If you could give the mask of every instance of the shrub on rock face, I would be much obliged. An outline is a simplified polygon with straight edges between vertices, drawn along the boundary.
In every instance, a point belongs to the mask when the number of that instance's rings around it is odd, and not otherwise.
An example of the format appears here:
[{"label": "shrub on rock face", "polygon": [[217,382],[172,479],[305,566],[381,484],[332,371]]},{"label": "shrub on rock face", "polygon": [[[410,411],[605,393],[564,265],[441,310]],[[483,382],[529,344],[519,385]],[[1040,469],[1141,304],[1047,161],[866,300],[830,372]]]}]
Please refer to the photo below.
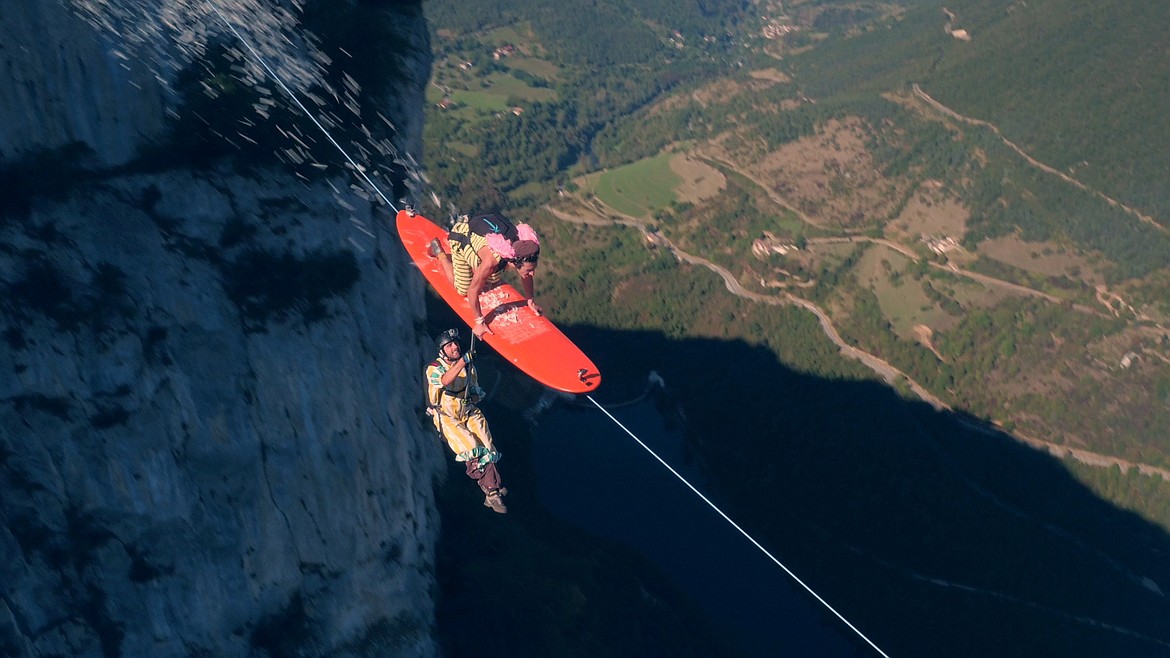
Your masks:
[{"label": "shrub on rock face", "polygon": [[10,283],[0,284],[0,291],[5,292],[5,299],[0,304],[0,310],[13,324],[5,329],[4,336],[14,349],[22,345],[23,341],[20,327],[38,315],[52,320],[59,331],[73,332],[86,325],[98,337],[106,335],[118,318],[130,318],[135,311],[127,296],[125,272],[108,263],[99,263],[93,271],[89,282],[75,281],[49,258],[34,254],[25,261],[21,275]]},{"label": "shrub on rock face", "polygon": [[83,142],[76,141],[60,147],[42,149],[0,162],[0,189],[5,190],[0,196],[0,224],[11,218],[27,218],[35,198],[61,199],[65,198],[80,185],[88,181],[92,176],[85,168],[92,162],[93,150]]},{"label": "shrub on rock face", "polygon": [[354,255],[349,251],[328,252],[317,250],[300,257],[290,253],[277,254],[257,249],[246,250],[234,261],[223,266],[224,287],[229,297],[239,308],[246,331],[263,332],[265,323],[271,320],[284,322],[298,312],[306,325],[329,316],[325,301],[331,297],[343,297],[358,280],[360,275]]},{"label": "shrub on rock face", "polygon": [[39,314],[54,320],[60,329],[70,330],[76,327],[81,320],[83,315],[76,303],[70,283],[64,274],[48,260],[38,258],[28,263],[21,277],[6,287],[8,314],[14,317],[25,317],[30,313]]}]

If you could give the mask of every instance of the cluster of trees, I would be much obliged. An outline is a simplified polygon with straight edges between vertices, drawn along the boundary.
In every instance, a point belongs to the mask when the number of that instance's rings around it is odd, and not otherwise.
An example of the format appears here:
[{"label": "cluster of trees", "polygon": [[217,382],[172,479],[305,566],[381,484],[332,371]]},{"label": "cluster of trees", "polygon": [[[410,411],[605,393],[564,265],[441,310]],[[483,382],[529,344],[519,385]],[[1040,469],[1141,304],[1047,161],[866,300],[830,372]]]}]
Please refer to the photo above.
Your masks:
[{"label": "cluster of trees", "polygon": [[[508,74],[531,85],[546,85],[555,89],[558,100],[525,104],[521,116],[485,116],[472,120],[449,117],[435,111],[428,119],[428,143],[463,144],[465,158],[443,154],[429,159],[432,176],[441,192],[464,207],[503,195],[519,196],[522,204],[528,195],[516,190],[565,181],[569,170],[613,166],[649,156],[686,133],[706,134],[727,124],[731,117],[689,125],[690,111],[663,113],[657,127],[628,130],[630,116],[677,86],[699,84],[726,66],[710,55],[727,46],[722,39],[701,39],[701,35],[724,35],[739,24],[750,4],[739,0],[692,3],[635,3],[617,0],[567,5],[538,0],[479,3],[473,8],[448,0],[428,4],[428,13],[442,49],[465,59],[486,52],[479,37],[489,29],[523,20],[538,41],[535,45],[562,69],[555,82],[510,68]],[[684,48],[668,43],[679,32]],[[507,69],[507,60],[490,64],[495,69]],[[487,69],[479,66],[476,75],[483,76]],[[652,16],[654,20],[637,20],[638,16]]]},{"label": "cluster of trees", "polygon": [[1165,154],[1170,148],[1170,130],[1158,111],[1170,102],[1170,86],[1152,81],[1168,79],[1170,64],[1160,47],[1165,24],[1158,8],[1142,4],[1099,6],[1077,0],[1055,0],[1039,10],[973,19],[983,21],[970,26],[976,36],[966,53],[955,49],[939,59],[937,68],[923,81],[934,97],[962,113],[988,120],[1037,158],[1156,217],[1170,216],[1170,192],[1165,185]]},{"label": "cluster of trees", "polygon": [[812,29],[823,32],[842,32],[868,22],[881,15],[881,10],[874,6],[868,7],[828,7],[818,13],[812,21]]},{"label": "cluster of trees", "polygon": [[[511,193],[524,186],[549,185],[567,180],[568,172],[577,167],[590,168],[635,159],[648,149],[635,146],[632,153],[615,155],[613,135],[623,120],[691,77],[692,72],[702,69],[685,62],[658,68],[643,66],[622,66],[586,73],[570,70],[552,85],[558,94],[556,100],[526,104],[519,117],[508,113],[471,119],[439,111],[430,112],[427,124],[427,141],[434,144],[464,144],[470,157],[461,157],[449,151],[432,155],[430,171],[435,186],[448,198],[454,198],[463,208]],[[665,128],[640,143],[660,148],[668,134]],[[485,196],[484,190],[495,190]]]},{"label": "cluster of trees", "polygon": [[702,37],[723,36],[738,25],[752,5],[744,0],[711,0],[680,2],[669,0],[603,0],[585,3],[564,3],[547,0],[488,0],[471,4],[454,0],[435,0],[427,3],[427,11],[432,23],[446,30],[466,34],[523,21],[531,25],[543,45],[558,61],[595,70],[606,67],[646,63],[673,57],[677,48],[668,43],[675,31],[682,35],[686,46],[693,49],[708,45]]},{"label": "cluster of trees", "polygon": [[[777,110],[781,103],[792,98],[796,90],[789,84],[775,84],[763,89],[755,89],[705,103],[690,99],[673,104],[637,121],[613,125],[599,135],[596,146],[599,162],[607,166],[654,155],[668,144],[708,137],[734,130],[760,141],[763,148],[770,150],[815,133],[817,126],[829,118],[842,115],[842,107],[835,103],[807,104],[785,111]],[[700,79],[715,72],[701,69],[681,77],[691,80]]]},{"label": "cluster of trees", "polygon": [[1136,468],[1122,469],[1117,466],[1105,469],[1087,466],[1070,459],[1067,465],[1084,481],[1090,484],[1095,491],[1105,499],[1117,501],[1128,508],[1140,510],[1166,528],[1170,528],[1170,483],[1159,477],[1153,477],[1140,473]]},{"label": "cluster of trees", "polygon": [[848,314],[835,318],[843,338],[867,351],[884,359],[932,391],[941,392],[948,390],[952,385],[952,375],[946,363],[940,363],[935,355],[919,344],[900,339],[882,310],[876,293],[851,281],[843,284],[839,282],[833,297],[847,297],[851,305]]},{"label": "cluster of trees", "polygon": [[[1027,163],[988,128],[964,126],[961,133],[938,122],[925,120],[882,98],[848,103],[845,107],[849,113],[865,117],[873,128],[869,148],[885,176],[944,180],[951,189],[960,190],[966,205],[974,210],[964,237],[964,246],[975,251],[982,240],[1016,233],[1026,241],[1070,242],[1087,250],[1102,253],[1113,266],[1106,271],[1112,281],[1145,277],[1170,263],[1170,234],[1143,222],[1101,199]],[[1056,287],[1067,287],[1067,283],[1053,282]]]},{"label": "cluster of trees", "polygon": [[930,300],[945,312],[956,317],[962,315],[964,309],[961,304],[953,297],[935,288],[929,280],[923,279],[921,282],[923,291]]},{"label": "cluster of trees", "polygon": [[[822,304],[831,304],[840,310],[833,317],[844,339],[886,360],[929,389],[968,410],[994,418],[1014,417],[1028,419],[1025,433],[1059,442],[1068,436],[1093,437],[1093,449],[1157,465],[1170,465],[1170,458],[1160,444],[1160,429],[1170,422],[1170,378],[1157,367],[1134,367],[1109,377],[1080,369],[1086,357],[1081,353],[1085,345],[1097,345],[1119,334],[1127,324],[1123,319],[1101,315],[1090,315],[1034,298],[1008,298],[994,307],[965,309],[957,326],[935,334],[934,343],[943,360],[916,343],[897,337],[872,291],[858,285],[853,275],[853,257],[822,273],[820,284],[831,280],[831,286],[817,285]],[[959,302],[938,292],[926,279],[922,286],[943,310],[955,312]],[[1120,401],[1131,410],[1122,416],[1108,411]],[[1157,350],[1160,345],[1133,348]]]},{"label": "cluster of trees", "polygon": [[[992,307],[965,307],[931,279],[948,276],[928,268],[924,263],[910,271],[930,300],[938,307],[961,320],[956,326],[936,333],[933,341],[943,360],[915,342],[901,338],[892,327],[874,292],[858,283],[854,270],[866,246],[860,245],[841,260],[826,259],[814,275],[818,285],[798,292],[824,306],[835,308],[834,321],[844,339],[866,351],[878,355],[938,395],[976,413],[995,418],[1016,417],[1031,418],[1028,433],[1058,441],[1067,436],[1092,436],[1096,450],[1160,464],[1168,462],[1157,428],[1170,422],[1170,377],[1159,376],[1159,367],[1135,367],[1111,377],[1080,371],[1080,365],[1088,358],[1083,347],[1106,344],[1126,328],[1127,319],[1075,310],[1068,304],[1055,304],[1036,298],[1006,298]],[[1132,409],[1123,418],[1107,412],[1111,405],[1119,402]],[[1133,346],[1137,353],[1165,348],[1158,342],[1145,346]],[[1002,278],[1006,273],[996,269],[988,274]],[[805,271],[789,264],[789,271]]]},{"label": "cluster of trees", "polygon": [[1065,300],[1095,305],[1094,291],[1085,281],[1074,281],[1065,276],[1051,276],[1025,270],[995,259],[981,256],[966,265],[967,269],[1004,281],[1015,283],[1039,290],[1047,291]]}]

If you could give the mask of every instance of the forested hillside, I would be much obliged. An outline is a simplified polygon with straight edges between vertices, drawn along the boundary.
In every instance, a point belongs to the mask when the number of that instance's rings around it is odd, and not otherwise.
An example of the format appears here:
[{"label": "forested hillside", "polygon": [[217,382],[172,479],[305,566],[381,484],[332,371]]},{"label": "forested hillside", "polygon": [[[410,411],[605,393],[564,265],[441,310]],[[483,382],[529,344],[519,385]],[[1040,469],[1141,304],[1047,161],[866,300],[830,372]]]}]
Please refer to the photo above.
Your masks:
[{"label": "forested hillside", "polygon": [[[659,48],[674,32],[684,39],[698,40],[705,36],[719,36],[740,23],[754,3],[746,0],[625,0],[557,4],[542,0],[484,0],[474,3],[436,2],[428,6],[428,18],[439,30],[465,34],[522,22],[531,23],[539,34],[543,44],[561,55],[560,61],[575,64],[597,64],[603,62],[645,63],[660,54]],[[623,42],[622,38],[632,38],[632,43]],[[600,55],[605,50],[611,54]]]},{"label": "forested hillside", "polygon": [[[1160,393],[1170,385],[1160,318],[1170,317],[1170,233],[1149,207],[1125,206],[1122,190],[1091,180],[1025,149],[1043,138],[1076,132],[1061,118],[1076,113],[1044,112],[1021,105],[1037,89],[1000,60],[1003,47],[980,50],[984,33],[1014,34],[1039,20],[1019,18],[1024,13],[1054,14],[1090,52],[1114,54],[1093,69],[1101,76],[1121,55],[1100,42],[1114,33],[1097,31],[1064,17],[1077,14],[1072,0],[1050,0],[1041,7],[975,1],[946,9],[932,2],[854,11],[830,2],[797,3],[788,15],[780,4],[760,6],[762,18],[733,14],[710,19],[696,9],[670,16],[706,31],[733,28],[696,44],[652,21],[597,21],[597,12],[637,13],[610,2],[564,12],[541,6],[498,6],[499,25],[490,11],[465,16],[457,6],[435,7],[436,45],[442,55],[434,80],[436,105],[428,122],[429,143],[440,145],[428,160],[437,191],[456,208],[499,206],[536,208],[581,184],[574,176],[679,149],[690,149],[728,176],[720,202],[681,202],[651,211],[663,234],[755,280],[798,277],[802,296],[831,306],[848,340],[875,352],[959,406],[1060,444],[1072,433],[1089,447],[1161,466],[1170,462],[1152,429],[1168,418]],[[808,246],[808,239],[863,235],[903,243],[918,262],[900,266],[886,257],[877,288],[871,275],[834,264],[826,247],[762,261],[750,255],[753,241],[766,234]],[[580,66],[588,57],[561,55],[555,47],[568,47],[548,16],[575,23],[578,34],[610,34],[636,26],[656,39],[654,47],[617,65]],[[1001,303],[987,281],[1025,288],[1065,305],[1022,314],[994,337],[969,328]],[[983,116],[977,107],[940,108],[931,90],[967,89],[963,72],[976,65],[999,72],[996,84],[980,80],[984,93],[971,95],[1000,114]],[[1023,335],[1039,315],[1059,324],[1100,327],[1084,338],[1060,339],[1062,356],[1054,362]],[[1092,149],[1119,128],[1117,116],[1087,140],[1065,140],[1115,178],[1135,165],[1117,152]],[[1121,362],[1128,353],[1145,356],[1124,377],[1080,371],[1082,363]],[[1150,158],[1169,137],[1164,123],[1148,122],[1134,129]],[[1034,386],[987,389],[976,382],[1016,380],[1030,372]],[[1147,15],[1126,9],[1111,16],[1137,30]],[[922,307],[897,313],[898,298],[918,289]],[[939,224],[929,216],[952,204],[961,217]],[[1140,65],[1153,80],[1160,65],[1143,56]],[[516,48],[507,57],[484,57],[503,44]],[[945,254],[926,248],[933,241],[957,245]],[[971,273],[950,281],[938,265]],[[1135,412],[1112,417],[1105,410],[1120,404]],[[1101,90],[1086,79],[1085,99]],[[1008,114],[1016,118],[1001,127],[991,120]],[[1065,72],[1063,86],[1073,87],[1077,75]],[[899,285],[908,265],[912,286]],[[731,227],[738,240],[723,240]],[[551,98],[528,93],[548,89]]]},{"label": "forested hillside", "polygon": [[1170,65],[1165,46],[1166,11],[1155,3],[1097,2],[1086,0],[1051,0],[1025,3],[965,3],[953,7],[966,27],[970,12],[971,32],[979,37],[970,42],[971,49],[951,49],[922,82],[942,103],[991,123],[1039,159],[1155,217],[1165,225],[1170,212],[1170,192],[1165,184],[1170,137],[1161,109],[1170,105]]},{"label": "forested hillside", "polygon": [[[1170,61],[1159,53],[1157,8],[1076,0],[855,3],[814,0],[750,4],[599,2],[564,10],[548,2],[497,3],[471,14],[457,2],[431,2],[437,51],[426,159],[443,215],[495,206],[538,226],[547,241],[539,294],[558,322],[619,332],[650,332],[676,376],[699,381],[681,394],[700,454],[720,484],[744,500],[762,500],[781,487],[795,500],[817,490],[819,511],[802,520],[843,563],[883,551],[852,533],[865,526],[879,542],[905,543],[883,566],[962,576],[983,570],[979,559],[1037,539],[1023,526],[1048,523],[1064,537],[1044,547],[1070,568],[1078,561],[1059,544],[1076,536],[1079,549],[1126,552],[1111,566],[1145,564],[1170,523],[1170,239],[1164,154],[1170,146],[1170,125],[1153,115],[1169,92]],[[1016,602],[1049,612],[1093,597],[1060,579],[1023,583],[1007,568],[986,575],[1000,604],[936,597],[896,575],[872,586],[897,590],[923,615],[972,614],[987,623],[1019,623],[1019,634],[1058,623],[1045,612],[1020,622]],[[874,379],[904,401],[926,398],[948,413],[926,420],[877,394],[856,402],[830,385],[811,396],[751,377],[714,379],[720,353],[733,360],[769,355],[783,367],[765,372],[785,382],[790,370],[838,383]],[[1076,642],[968,647],[971,655],[1060,655],[1084,642],[1101,656],[1122,646],[1068,620],[1058,622]],[[959,551],[971,562],[946,564],[961,517],[990,532]],[[938,655],[951,636],[942,631],[903,646],[908,655]],[[905,536],[882,526],[888,506],[916,508],[922,519],[900,519]],[[1139,518],[1131,535],[1113,541],[1105,527]],[[885,369],[870,369],[846,356],[854,350],[881,360]],[[891,417],[910,414],[880,430],[856,418]],[[632,346],[627,362],[666,368]],[[626,41],[633,47],[621,55],[595,48]],[[1027,521],[1022,525],[999,514],[1015,505]],[[1030,500],[1027,483],[1055,495]],[[779,464],[759,463],[771,449],[784,456]],[[1162,650],[1162,639],[1123,651]],[[879,512],[850,496],[860,488]],[[996,447],[1008,435],[1020,451]],[[1060,510],[1087,510],[1080,522]],[[628,344],[613,338],[603,352]]]},{"label": "forested hillside", "polygon": [[[1170,101],[1170,63],[1161,44],[1163,10],[1155,5],[1074,0],[1044,0],[1029,3],[975,0],[957,3],[912,2],[902,11],[876,21],[854,36],[818,48],[793,59],[804,92],[818,99],[906,91],[915,83],[949,108],[997,127],[1002,135],[1042,162],[1167,225],[1170,214],[1170,191],[1164,183],[1168,171],[1164,154],[1170,146],[1170,131],[1158,111]],[[1031,241],[1066,238],[1109,255],[1121,266],[1120,277],[1143,277],[1170,262],[1170,244],[1164,231],[1131,223],[1115,212],[1102,213],[1089,194],[1071,194],[1066,185],[1029,173],[1030,180],[1007,185],[1045,193],[1049,198],[1009,207],[985,220],[994,232],[1024,231]],[[983,185],[986,195],[997,195],[1005,177],[997,173]],[[943,28],[966,30],[971,40],[958,39]],[[996,142],[998,136],[981,136]]]},{"label": "forested hillside", "polygon": [[[740,21],[743,2],[662,3],[670,8],[665,14],[639,3],[605,2],[562,5],[534,0],[528,2],[437,3],[430,8],[430,20],[437,28],[436,100],[452,111],[432,113],[428,121],[430,143],[443,145],[428,162],[445,197],[469,205],[516,203],[540,203],[548,197],[548,183],[564,181],[573,167],[590,165],[606,155],[593,152],[594,136],[683,82],[707,77],[729,55],[725,28]],[[491,56],[494,47],[515,46],[519,49],[505,58]],[[534,98],[533,90],[555,88],[555,98]],[[523,110],[516,117],[503,111],[518,107]]]}]

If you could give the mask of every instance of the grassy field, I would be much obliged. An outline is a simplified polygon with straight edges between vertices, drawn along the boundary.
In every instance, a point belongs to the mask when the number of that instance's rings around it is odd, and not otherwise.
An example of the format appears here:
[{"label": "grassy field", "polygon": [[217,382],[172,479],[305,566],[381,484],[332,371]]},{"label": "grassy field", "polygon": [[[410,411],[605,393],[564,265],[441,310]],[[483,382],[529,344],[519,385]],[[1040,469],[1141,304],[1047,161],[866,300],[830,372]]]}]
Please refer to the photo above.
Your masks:
[{"label": "grassy field", "polygon": [[796,235],[802,235],[807,232],[808,226],[795,213],[790,210],[785,210],[782,215],[774,216],[775,220],[774,226],[775,230],[787,232]]},{"label": "grassy field", "polygon": [[489,89],[494,93],[504,97],[511,97],[522,100],[537,102],[551,101],[556,99],[556,92],[548,88],[532,87],[521,81],[509,75],[493,75],[488,78]]},{"label": "grassy field", "polygon": [[867,250],[857,265],[860,282],[874,291],[884,314],[897,334],[904,339],[913,339],[913,327],[923,324],[937,327],[940,320],[945,316],[925,294],[919,282],[910,277],[907,273],[911,266],[910,260],[903,255],[886,248],[877,246]]},{"label": "grassy field", "polygon": [[675,190],[683,181],[670,167],[671,154],[667,153],[587,177],[581,187],[591,191],[604,203],[621,213],[635,217],[647,217],[656,210],[667,207],[675,200]]},{"label": "grassy field", "polygon": [[507,59],[507,65],[511,68],[521,70],[541,78],[552,81],[556,80],[561,70],[558,66],[546,60],[513,55]]},{"label": "grassy field", "polygon": [[[977,308],[988,309],[993,308],[1014,294],[1001,287],[986,286],[966,278],[953,276],[937,270],[931,270],[929,277],[931,284],[934,288],[955,299],[963,308],[968,310]],[[950,321],[940,324],[937,328],[945,329],[954,324],[953,317]]]},{"label": "grassy field", "polygon": [[510,107],[509,100],[538,102],[553,100],[556,96],[554,91],[550,89],[530,87],[521,81],[507,75],[492,74],[484,83],[480,89],[468,90],[454,90],[451,95],[453,101],[481,111],[502,111]]},{"label": "grassy field", "polygon": [[488,31],[482,34],[481,39],[484,43],[495,46],[500,46],[508,44],[513,44],[526,43],[532,40],[532,35],[522,36],[520,32],[516,27],[510,26],[503,26]]},{"label": "grassy field", "polygon": [[1056,243],[1030,243],[1011,238],[1001,238],[984,241],[979,248],[980,253],[989,257],[1041,275],[1054,277],[1065,276],[1082,281],[1088,285],[1097,285],[1105,282],[1100,270],[1107,263],[1099,257],[1095,259],[1079,254],[1075,250]]}]

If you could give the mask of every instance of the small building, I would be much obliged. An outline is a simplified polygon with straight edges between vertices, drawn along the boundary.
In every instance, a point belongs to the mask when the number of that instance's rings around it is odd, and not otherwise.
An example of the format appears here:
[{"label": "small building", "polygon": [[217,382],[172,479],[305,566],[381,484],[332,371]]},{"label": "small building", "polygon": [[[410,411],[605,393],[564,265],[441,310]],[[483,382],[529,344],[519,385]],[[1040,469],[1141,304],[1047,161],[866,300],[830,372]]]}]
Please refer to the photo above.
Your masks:
[{"label": "small building", "polygon": [[957,240],[949,236],[940,237],[923,235],[921,240],[926,243],[929,249],[936,254],[945,254],[952,251],[962,250]]},{"label": "small building", "polygon": [[1120,362],[1120,367],[1123,369],[1127,369],[1138,359],[1138,355],[1134,352],[1131,351],[1126,353],[1123,357]]},{"label": "small building", "polygon": [[783,241],[777,238],[769,232],[765,231],[764,237],[753,241],[751,251],[757,258],[764,259],[774,254],[784,256],[795,251],[799,251],[799,247],[794,243]]}]

